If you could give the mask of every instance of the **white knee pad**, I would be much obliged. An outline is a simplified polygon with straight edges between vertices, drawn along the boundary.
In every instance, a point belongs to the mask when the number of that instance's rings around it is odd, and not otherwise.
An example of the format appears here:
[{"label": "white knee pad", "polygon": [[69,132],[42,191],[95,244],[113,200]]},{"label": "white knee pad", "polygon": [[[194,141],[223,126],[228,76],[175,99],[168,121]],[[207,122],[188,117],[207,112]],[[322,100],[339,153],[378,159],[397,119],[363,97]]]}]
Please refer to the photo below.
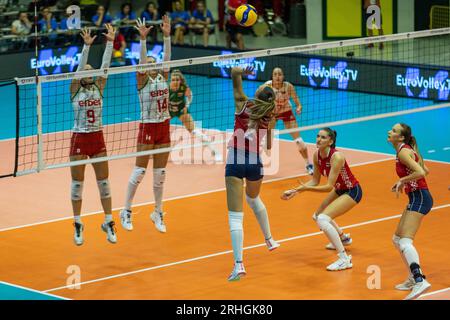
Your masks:
[{"label": "white knee pad", "polygon": [[146,170],[145,168],[139,167],[135,166],[137,167],[134,167],[133,171],[130,177],[130,183],[137,185],[142,181],[145,174]]},{"label": "white knee pad", "polygon": [[413,246],[413,240],[408,238],[400,238],[399,241],[399,248],[401,252],[403,252],[407,249]]},{"label": "white knee pad", "polygon": [[392,241],[395,247],[399,250],[400,250],[400,246],[399,241],[400,241],[400,237],[394,234],[392,238]]},{"label": "white knee pad", "polygon": [[249,205],[254,212],[259,212],[265,210],[266,208],[266,207],[258,195],[256,198],[250,198],[247,194],[246,196],[246,200]]},{"label": "white knee pad", "polygon": [[228,216],[229,214],[229,223],[230,231],[242,231],[243,229],[243,212],[239,212],[229,211]]},{"label": "white knee pad", "polygon": [[316,221],[319,227],[322,231],[326,229],[330,226],[331,226],[331,223],[330,223],[332,219],[328,216],[324,214],[319,214],[317,215],[317,219]]},{"label": "white knee pad", "polygon": [[103,180],[97,180],[97,183],[100,194],[100,198],[103,199],[110,198],[111,196],[110,186],[108,178]]},{"label": "white knee pad", "polygon": [[153,183],[154,187],[163,187],[166,175],[166,171],[165,168],[156,168],[158,169],[153,169]]},{"label": "white knee pad", "polygon": [[300,149],[302,150],[307,148],[307,147],[304,141],[301,137],[299,137],[294,140],[299,148]]},{"label": "white knee pad", "polygon": [[78,181],[72,180],[71,187],[71,199],[75,201],[82,200],[83,182],[84,181]]}]

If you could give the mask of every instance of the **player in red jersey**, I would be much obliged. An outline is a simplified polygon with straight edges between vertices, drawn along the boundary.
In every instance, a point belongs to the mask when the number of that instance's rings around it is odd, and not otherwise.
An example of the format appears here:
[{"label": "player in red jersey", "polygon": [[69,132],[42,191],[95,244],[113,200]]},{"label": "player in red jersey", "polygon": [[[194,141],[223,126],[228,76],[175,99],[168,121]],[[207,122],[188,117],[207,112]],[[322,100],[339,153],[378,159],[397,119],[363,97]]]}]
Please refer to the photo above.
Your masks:
[{"label": "player in red jersey", "polygon": [[419,256],[413,244],[413,241],[423,218],[431,209],[433,205],[433,200],[424,177],[429,171],[425,165],[418,149],[416,140],[412,135],[411,129],[407,124],[399,123],[394,125],[388,133],[388,140],[393,146],[397,152],[396,163],[396,171],[399,178],[398,182],[392,187],[392,191],[396,192],[397,196],[404,190],[409,198],[409,202],[403,213],[393,238],[393,242],[395,246],[399,251],[408,270],[409,276],[405,282],[396,286],[397,290],[411,290],[411,293],[404,299],[408,300],[416,298],[432,286],[425,278],[420,267]]},{"label": "player in red jersey", "polygon": [[[234,258],[234,268],[227,280],[236,281],[246,274],[243,262],[243,200],[244,178],[246,183],[245,193],[247,202],[252,209],[259,223],[269,250],[273,250],[280,245],[272,237],[266,208],[259,196],[263,175],[263,167],[259,155],[259,142],[268,132],[268,125],[274,115],[275,101],[275,92],[268,86],[262,87],[257,90],[253,99],[249,99],[245,94],[242,87],[242,75],[253,74],[253,68],[248,67],[244,70],[235,66],[231,71],[235,104],[235,122],[233,135],[229,141],[225,175],[229,222]],[[268,144],[267,148],[271,150],[270,139],[267,139]]]},{"label": "player in red jersey", "polygon": [[[319,227],[332,243],[327,246],[337,250],[339,259],[335,262],[326,267],[328,271],[337,271],[352,268],[352,259],[351,255],[347,255],[344,245],[352,243],[349,235],[344,233],[333,220],[351,210],[355,205],[359,203],[362,197],[362,190],[358,181],[352,173],[345,159],[344,154],[335,148],[337,132],[329,128],[323,128],[318,133],[316,142],[318,149],[314,155],[314,172],[312,180],[306,183],[300,182],[300,186],[290,190],[285,191],[282,196],[282,199],[286,200],[290,199],[298,193],[306,191],[323,192],[330,192],[313,216]],[[328,177],[327,184],[319,186],[321,175]]]}]

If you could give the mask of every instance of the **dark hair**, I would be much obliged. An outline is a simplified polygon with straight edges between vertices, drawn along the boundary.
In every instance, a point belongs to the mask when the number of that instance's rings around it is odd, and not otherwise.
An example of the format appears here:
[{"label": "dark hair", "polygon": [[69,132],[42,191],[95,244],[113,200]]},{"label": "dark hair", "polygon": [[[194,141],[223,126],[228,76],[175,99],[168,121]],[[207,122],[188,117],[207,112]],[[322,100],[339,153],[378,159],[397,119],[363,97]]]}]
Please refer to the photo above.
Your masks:
[{"label": "dark hair", "polygon": [[273,80],[273,73],[275,70],[276,69],[280,69],[281,73],[282,71],[283,76],[283,80],[285,80],[284,72],[281,67],[276,67],[272,69],[271,78],[272,82]]},{"label": "dark hair", "polygon": [[256,98],[265,102],[269,102],[270,103],[274,101],[275,99],[275,94],[274,90],[270,87],[269,86],[265,86],[262,90],[258,92]]},{"label": "dark hair", "polygon": [[149,5],[153,5],[156,9],[157,8],[157,4],[153,1],[150,1],[146,3],[146,8],[145,6],[146,10],[149,6]]},{"label": "dark hair", "polygon": [[333,140],[333,145],[332,143],[331,148],[335,148],[336,146],[337,132],[328,127],[327,127],[320,129],[326,131],[329,137]]},{"label": "dark hair", "polygon": [[418,148],[417,142],[415,138],[412,134],[412,131],[410,126],[404,123],[400,123],[399,125],[401,126],[401,130],[400,134],[404,137],[404,143],[412,147],[414,151],[415,151],[419,158],[419,163],[423,168],[424,163],[423,162],[423,158]]},{"label": "dark hair", "polygon": [[123,13],[125,7],[128,6],[129,6],[130,10],[130,14],[132,11],[132,4],[129,2],[125,2],[127,3],[123,3],[121,6],[121,13]]}]

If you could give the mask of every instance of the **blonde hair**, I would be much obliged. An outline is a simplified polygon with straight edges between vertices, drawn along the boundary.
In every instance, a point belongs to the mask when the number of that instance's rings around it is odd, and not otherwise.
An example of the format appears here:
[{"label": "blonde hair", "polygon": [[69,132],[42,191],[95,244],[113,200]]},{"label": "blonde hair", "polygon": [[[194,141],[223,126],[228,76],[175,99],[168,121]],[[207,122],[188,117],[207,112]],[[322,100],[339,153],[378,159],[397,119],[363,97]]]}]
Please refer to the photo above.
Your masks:
[{"label": "blonde hair", "polygon": [[261,87],[257,90],[255,98],[251,100],[253,102],[253,106],[248,110],[250,110],[249,115],[249,127],[254,129],[259,121],[272,112],[275,108],[275,92],[268,86],[264,86],[266,87]]},{"label": "blonde hair", "polygon": [[186,80],[184,76],[180,70],[178,69],[174,69],[171,73],[171,77],[175,76],[179,76],[181,80],[181,85],[187,86],[186,84]]}]

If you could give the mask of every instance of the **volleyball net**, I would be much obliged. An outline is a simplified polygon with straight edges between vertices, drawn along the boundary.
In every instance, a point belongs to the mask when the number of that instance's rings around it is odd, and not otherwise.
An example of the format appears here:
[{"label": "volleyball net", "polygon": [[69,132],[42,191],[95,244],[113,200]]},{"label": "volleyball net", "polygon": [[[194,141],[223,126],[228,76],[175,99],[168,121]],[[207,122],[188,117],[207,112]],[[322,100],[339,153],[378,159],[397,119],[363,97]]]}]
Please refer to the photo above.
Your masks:
[{"label": "volleyball net", "polygon": [[[271,79],[273,69],[277,67],[282,69],[285,81],[292,83],[302,106],[301,114],[295,114],[296,104],[290,99],[299,128],[285,129],[278,123],[278,136],[292,132],[385,117],[394,113],[399,114],[418,111],[424,108],[442,108],[450,105],[450,28],[439,29],[367,38],[361,38],[308,45],[225,54],[221,55],[161,62],[162,52],[156,54],[157,63],[34,77],[16,79],[16,106],[7,106],[16,109],[16,122],[14,146],[8,157],[14,158],[12,170],[16,176],[43,170],[172,151],[189,150],[213,144],[225,157],[226,144],[234,125],[234,103],[230,68],[252,66],[255,74],[244,77],[243,86],[247,96],[252,97],[259,86]],[[187,109],[195,126],[197,135],[191,135],[185,128],[179,117],[171,118],[171,148],[137,152],[137,139],[141,114],[136,77],[136,71],[160,70],[168,67],[181,71],[193,95]],[[75,117],[71,99],[70,84],[76,78],[108,76],[103,96],[102,124],[108,156],[77,161],[70,161],[69,155]],[[89,112],[88,102],[84,109]],[[172,51],[184,49],[175,47]]]}]

